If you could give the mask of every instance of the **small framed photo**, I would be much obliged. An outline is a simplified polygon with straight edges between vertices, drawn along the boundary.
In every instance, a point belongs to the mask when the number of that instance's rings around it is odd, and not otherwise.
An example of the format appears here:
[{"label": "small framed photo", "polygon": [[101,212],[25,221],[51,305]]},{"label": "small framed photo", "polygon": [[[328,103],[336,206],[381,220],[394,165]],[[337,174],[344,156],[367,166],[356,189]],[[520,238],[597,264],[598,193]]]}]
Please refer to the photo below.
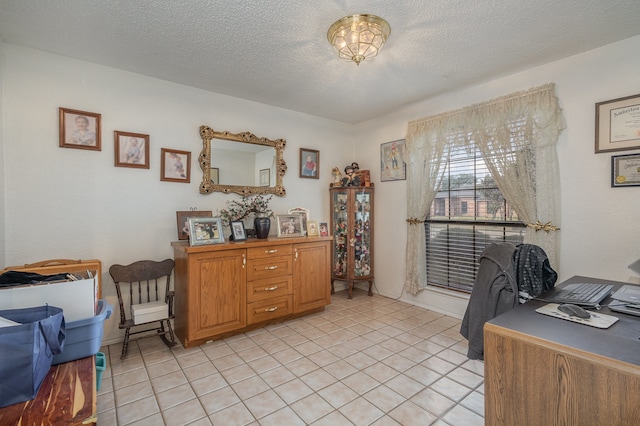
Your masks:
[{"label": "small framed photo", "polygon": [[267,169],[262,169],[261,168],[259,177],[260,181],[259,182],[261,187],[269,187],[270,185],[270,170],[269,168]]},{"label": "small framed photo", "polygon": [[115,167],[122,167],[143,168],[150,169],[149,158],[149,135],[128,132],[114,131]]},{"label": "small framed photo", "polygon": [[211,168],[210,173],[211,180],[213,184],[218,185],[220,184],[219,172],[219,168]]},{"label": "small framed photo", "polygon": [[630,154],[626,155],[612,156],[612,168],[611,187],[640,186],[640,154]]},{"label": "small framed photo", "polygon": [[247,239],[246,230],[245,232],[244,222],[240,220],[236,221],[231,221],[230,223],[232,239],[235,241],[244,241]]},{"label": "small framed photo", "polygon": [[181,240],[189,240],[189,227],[188,218],[193,217],[212,217],[212,211],[202,211],[193,210],[189,211],[177,211],[176,214],[177,221],[178,239]]},{"label": "small framed photo", "polygon": [[302,231],[303,229],[303,234],[306,234],[307,227],[307,223],[309,219],[310,215],[310,211],[308,209],[300,207],[296,207],[288,210],[289,215],[290,214],[298,214],[302,215],[303,219],[303,223],[302,221],[303,226]]},{"label": "small framed photo", "polygon": [[405,141],[404,139],[381,144],[380,158],[381,164],[380,174],[381,174],[381,182],[389,181],[406,180],[406,164],[404,160],[405,156]]},{"label": "small framed photo", "polygon": [[59,108],[59,147],[72,148],[101,151],[101,114],[65,108]]},{"label": "small framed photo", "polygon": [[277,238],[292,237],[304,237],[303,220],[303,216],[299,214],[288,214],[286,215],[276,215],[277,227]]},{"label": "small framed photo", "polygon": [[631,150],[640,148],[640,94],[596,103],[595,138],[595,153],[626,150]]},{"label": "small framed photo", "polygon": [[205,218],[195,217],[188,218],[190,239],[189,240],[190,246],[194,246],[224,243],[224,236],[222,230],[222,221],[220,217]]},{"label": "small framed photo", "polygon": [[329,236],[328,225],[326,222],[320,222],[319,227],[319,235],[322,236]]},{"label": "small framed photo", "polygon": [[306,178],[319,179],[319,151],[304,148],[300,148],[300,178]]},{"label": "small framed photo", "polygon": [[307,222],[307,235],[310,236],[319,236],[319,225],[317,221],[311,221],[311,220]]},{"label": "small framed photo", "polygon": [[166,181],[188,183],[190,182],[190,161],[191,153],[187,151],[182,151],[163,148],[161,150],[161,181]]}]

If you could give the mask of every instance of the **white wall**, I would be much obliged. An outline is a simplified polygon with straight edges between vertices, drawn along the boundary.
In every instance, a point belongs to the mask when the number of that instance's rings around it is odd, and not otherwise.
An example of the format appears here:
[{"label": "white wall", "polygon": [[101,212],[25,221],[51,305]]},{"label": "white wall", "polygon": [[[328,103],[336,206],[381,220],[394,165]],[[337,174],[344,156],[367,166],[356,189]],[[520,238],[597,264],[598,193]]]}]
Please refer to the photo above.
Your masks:
[{"label": "white wall", "polygon": [[[613,153],[594,154],[595,103],[640,93],[640,56],[634,53],[640,51],[640,35],[620,42],[477,86],[444,95],[408,106],[395,113],[357,126],[357,138],[354,149],[361,154],[360,163],[375,164],[379,161],[380,144],[405,137],[408,121],[452,110],[551,82],[556,83],[556,90],[567,124],[558,141],[558,153],[560,165],[561,216],[559,281],[575,275],[591,276],[622,281],[639,282],[638,278],[626,266],[640,257],[640,223],[636,216],[640,208],[640,187],[610,188],[611,156],[617,154],[638,153],[638,150]],[[460,316],[465,312],[467,296],[435,290],[421,292],[416,297],[403,293],[406,237],[406,182],[380,182],[379,168],[371,173],[376,186],[375,261],[376,288],[382,295],[401,298],[405,301]]]},{"label": "white wall", "polygon": [[[362,169],[370,169],[376,190],[375,255],[376,292],[461,317],[467,304],[465,295],[434,290],[422,292],[416,297],[403,293],[406,234],[406,182],[380,182],[379,153],[381,143],[403,138],[409,121],[491,99],[553,81],[567,122],[567,129],[560,135],[558,150],[561,167],[560,280],[577,274],[638,282],[625,267],[640,256],[640,224],[634,217],[640,206],[640,188],[610,188],[611,154],[594,154],[594,103],[640,93],[640,57],[634,54],[640,47],[640,36],[481,85],[407,106],[388,116],[352,126],[280,109],[8,44],[1,44],[3,119],[0,123],[0,162],[3,166],[0,187],[4,182],[0,214],[2,244],[0,248],[0,263],[7,266],[55,258],[97,258],[103,261],[104,294],[111,303],[116,303],[112,284],[107,272],[109,265],[147,258],[172,257],[169,242],[176,239],[175,211],[188,209],[211,210],[222,208],[229,197],[221,194],[201,195],[198,190],[201,174],[196,160],[202,147],[197,128],[204,123],[218,130],[247,131],[273,139],[286,138],[285,158],[289,168],[285,177],[286,197],[272,200],[276,213],[298,205],[310,209],[313,220],[329,221],[328,191],[331,167],[358,161]],[[102,152],[88,151],[58,147],[58,106],[102,113]],[[150,134],[151,170],[114,167],[113,130]],[[159,181],[161,147],[192,151],[191,184]],[[320,180],[298,178],[300,147],[321,150]],[[116,314],[107,324],[105,340],[118,338]]]},{"label": "white wall", "polygon": [[[176,212],[194,207],[215,212],[236,195],[198,194],[202,175],[197,162],[202,146],[198,126],[205,124],[217,130],[235,133],[249,131],[261,137],[288,140],[284,155],[288,170],[284,178],[287,197],[274,197],[271,206],[276,213],[286,213],[287,209],[300,206],[310,209],[312,220],[328,221],[329,200],[328,193],[332,166],[345,163],[343,147],[353,141],[353,126],[196,89],[106,67],[8,44],[2,44],[2,76],[4,113],[2,138],[5,156],[3,161],[4,195],[2,250],[6,251],[0,259],[1,267],[57,258],[83,259],[96,258],[103,262],[103,294],[118,309],[113,285],[107,270],[114,263],[126,264],[144,258],[159,260],[174,256],[169,243],[177,239]],[[64,107],[102,114],[102,151],[62,148],[58,146],[58,107]],[[114,167],[113,130],[150,134],[150,170]],[[191,184],[160,181],[160,148],[191,151]],[[320,179],[298,179],[299,147],[321,150],[322,156]],[[107,323],[106,340],[119,336],[115,314]]]},{"label": "white wall", "polygon": [[[5,195],[6,191],[4,173],[0,171],[0,187],[2,190],[0,193],[0,241],[2,242],[6,241],[5,224]],[[0,101],[0,117],[4,117],[5,106],[4,91],[4,79],[1,78],[4,73],[4,45],[0,42]],[[4,119],[0,118],[0,165],[4,166],[4,154],[5,148],[4,139]],[[6,244],[0,244],[0,263],[6,258]],[[5,169],[2,166],[2,171]]]}]

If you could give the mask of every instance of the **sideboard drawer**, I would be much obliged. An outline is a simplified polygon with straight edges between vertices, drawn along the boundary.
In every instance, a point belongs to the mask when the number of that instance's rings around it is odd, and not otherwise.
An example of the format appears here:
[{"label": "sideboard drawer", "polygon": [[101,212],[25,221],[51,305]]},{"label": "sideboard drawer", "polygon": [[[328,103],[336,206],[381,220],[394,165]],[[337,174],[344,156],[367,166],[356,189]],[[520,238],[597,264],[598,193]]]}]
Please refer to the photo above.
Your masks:
[{"label": "sideboard drawer", "polygon": [[292,253],[292,244],[283,245],[263,247],[247,248],[247,258],[249,259],[270,258],[282,256],[290,256]]},{"label": "sideboard drawer", "polygon": [[258,302],[250,303],[247,310],[247,323],[248,325],[265,321],[292,314],[293,310],[292,305],[292,296],[290,295]]},{"label": "sideboard drawer", "polygon": [[247,282],[247,302],[254,302],[292,294],[292,275],[286,275],[284,276],[271,278]]},{"label": "sideboard drawer", "polygon": [[287,275],[291,275],[293,271],[292,256],[277,256],[279,257],[255,259],[249,259],[247,263],[247,280],[250,281],[281,276]]}]

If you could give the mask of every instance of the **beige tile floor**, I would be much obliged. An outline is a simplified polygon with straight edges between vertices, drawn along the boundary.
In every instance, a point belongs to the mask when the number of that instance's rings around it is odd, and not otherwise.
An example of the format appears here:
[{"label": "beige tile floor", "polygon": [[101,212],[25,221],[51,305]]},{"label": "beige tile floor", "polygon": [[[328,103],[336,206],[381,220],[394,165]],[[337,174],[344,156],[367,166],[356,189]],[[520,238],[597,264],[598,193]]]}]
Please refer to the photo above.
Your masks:
[{"label": "beige tile floor", "polygon": [[156,336],[131,343],[126,361],[120,360],[121,344],[102,348],[108,359],[98,394],[98,422],[99,426],[122,425],[434,425],[484,425],[483,363],[466,358],[467,343],[459,334],[460,320],[377,295],[371,297],[357,290],[349,300],[345,291],[336,293],[324,312],[270,326],[186,350],[179,345],[169,350]]}]

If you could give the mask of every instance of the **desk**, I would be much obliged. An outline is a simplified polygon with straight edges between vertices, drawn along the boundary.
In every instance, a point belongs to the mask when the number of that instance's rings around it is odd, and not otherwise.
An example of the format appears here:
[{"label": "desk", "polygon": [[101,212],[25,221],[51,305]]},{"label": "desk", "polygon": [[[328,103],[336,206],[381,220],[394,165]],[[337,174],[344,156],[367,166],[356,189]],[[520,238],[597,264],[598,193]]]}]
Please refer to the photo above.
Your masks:
[{"label": "desk", "polygon": [[[536,313],[535,309],[547,303],[539,301],[530,301],[487,322],[484,327],[485,385],[485,425],[640,425],[640,317],[613,312],[604,306],[600,312],[618,317],[619,321],[607,329],[600,329]],[[600,282],[614,284],[616,288],[627,283],[575,276],[554,288],[553,292],[567,284],[581,282]],[[602,304],[607,304],[612,299],[608,298]]]},{"label": "desk", "polygon": [[36,397],[32,400],[0,408],[0,425],[76,425],[95,424],[97,420],[95,356],[90,356],[82,359],[53,366],[43,381]]}]

